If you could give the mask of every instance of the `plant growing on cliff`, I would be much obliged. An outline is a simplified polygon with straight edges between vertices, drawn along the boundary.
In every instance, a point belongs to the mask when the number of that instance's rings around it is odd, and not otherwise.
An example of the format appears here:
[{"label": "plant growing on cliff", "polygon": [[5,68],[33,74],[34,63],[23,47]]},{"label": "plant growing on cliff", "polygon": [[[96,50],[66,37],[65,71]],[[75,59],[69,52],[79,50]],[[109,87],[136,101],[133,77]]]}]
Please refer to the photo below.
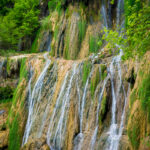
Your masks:
[{"label": "plant growing on cliff", "polygon": [[148,75],[147,73],[144,77],[144,79],[143,79],[138,91],[138,95],[141,102],[142,107],[144,111],[148,114],[149,121],[150,123],[150,72]]},{"label": "plant growing on cliff", "polygon": [[97,69],[95,74],[94,75],[91,80],[91,93],[92,99],[94,96],[94,94],[97,86],[100,81],[100,74],[99,69]]},{"label": "plant growing on cliff", "polygon": [[85,85],[88,77],[90,73],[91,67],[91,63],[87,61],[87,62],[84,63],[83,68],[83,73],[82,80],[84,85]]},{"label": "plant growing on cliff", "polygon": [[78,23],[79,35],[79,47],[80,47],[82,42],[84,39],[86,31],[86,21],[82,20],[81,19]]},{"label": "plant growing on cliff", "polygon": [[10,125],[9,134],[9,140],[8,149],[11,150],[19,150],[20,149],[21,137],[19,131],[19,127],[18,114],[17,114],[13,121],[11,127]]},{"label": "plant growing on cliff", "polygon": [[91,36],[90,35],[89,42],[89,52],[92,53],[97,53],[98,51],[102,45],[102,39],[100,37],[96,36],[97,37]]}]

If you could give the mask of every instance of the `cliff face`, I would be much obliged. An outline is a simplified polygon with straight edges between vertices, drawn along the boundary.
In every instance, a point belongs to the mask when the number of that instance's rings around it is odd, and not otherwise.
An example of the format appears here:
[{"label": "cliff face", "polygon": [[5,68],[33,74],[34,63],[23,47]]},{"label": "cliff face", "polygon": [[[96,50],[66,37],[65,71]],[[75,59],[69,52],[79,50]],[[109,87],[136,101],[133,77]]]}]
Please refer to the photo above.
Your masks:
[{"label": "cliff face", "polygon": [[[86,8],[82,3],[78,3],[74,1],[73,6],[69,0],[65,6],[65,10],[60,12],[56,11],[51,12],[45,20],[45,25],[41,28],[33,46],[35,51],[42,51],[47,50],[48,52],[42,53],[14,56],[6,58],[0,57],[0,98],[4,95],[10,95],[13,91],[13,96],[6,98],[13,99],[6,104],[0,103],[0,116],[3,120],[0,124],[0,149],[7,149],[8,146],[10,150],[33,150],[37,149],[44,150],[74,150],[92,150],[96,149],[105,150],[146,150],[150,149],[150,126],[149,119],[150,113],[149,109],[150,71],[150,53],[148,52],[142,59],[130,60],[123,62],[121,58],[124,53],[120,50],[119,54],[115,55],[105,46],[106,42],[102,40],[103,30],[104,26],[113,28],[117,25],[122,25],[123,19],[123,11],[119,11],[123,9],[123,1],[116,1],[112,4],[108,1],[84,1]],[[46,1],[41,1],[41,8],[44,12],[40,16],[44,16],[47,8]],[[11,89],[9,94],[2,91],[8,91],[8,87]],[[100,40],[102,44],[97,44]]]},{"label": "cliff face", "polygon": [[[119,142],[119,149],[148,149],[149,145],[143,144],[149,142],[149,127],[148,114],[141,108],[141,101],[136,98],[132,98],[134,92],[140,85],[149,72],[149,61],[143,65],[144,60],[149,60],[149,53],[147,53],[144,59],[138,62],[128,62],[120,63],[121,67],[121,82],[119,82],[120,78],[118,67],[114,64],[114,69],[113,79],[110,70],[111,57],[106,58],[102,61],[100,58],[94,59],[89,58],[85,60],[75,61],[59,59],[58,60],[48,57],[48,58],[41,55],[33,55],[25,56],[26,58],[15,57],[10,59],[15,62],[9,71],[15,70],[15,66],[18,66],[16,62],[21,62],[19,66],[21,70],[17,88],[13,100],[8,120],[9,124],[9,141],[11,136],[17,135],[19,140],[20,141],[14,141],[15,145],[19,142],[25,144],[22,149],[37,149],[35,148],[45,149],[51,147],[51,148],[60,149],[104,149],[109,147],[109,130],[111,130],[110,124],[111,124],[113,115],[112,110],[115,105],[116,109],[116,120],[117,130],[120,130],[121,121],[123,117],[123,130]],[[15,124],[15,120],[17,120],[19,126],[17,130],[12,126]],[[116,103],[114,106],[113,91],[114,90],[116,97]],[[20,67],[24,62],[25,68]],[[3,70],[5,73],[5,66],[3,66]],[[141,69],[143,73],[141,77]],[[12,144],[10,140],[8,144]],[[112,85],[112,79],[113,83],[114,87]]]}]

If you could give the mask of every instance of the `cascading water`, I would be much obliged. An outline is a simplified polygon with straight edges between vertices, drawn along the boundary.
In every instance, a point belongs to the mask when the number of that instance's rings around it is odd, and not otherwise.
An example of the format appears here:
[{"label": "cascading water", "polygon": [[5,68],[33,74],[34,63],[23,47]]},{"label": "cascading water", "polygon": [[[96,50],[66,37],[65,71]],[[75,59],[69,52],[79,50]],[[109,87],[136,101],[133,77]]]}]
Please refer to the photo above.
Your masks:
[{"label": "cascading water", "polygon": [[[125,110],[127,101],[128,93],[127,95],[122,81],[122,74],[120,62],[121,62],[121,57],[123,56],[123,52],[117,44],[116,47],[120,49],[120,51],[118,55],[113,57],[112,61],[109,68],[110,73],[111,77],[112,96],[112,116],[111,123],[108,134],[106,150],[118,150],[119,142],[122,135],[124,119],[125,115]],[[117,104],[117,98],[119,94],[119,92],[122,87],[124,98],[124,105],[121,117],[120,126],[116,119],[117,118],[116,114]],[[121,18],[122,11],[121,10],[123,2],[122,0],[119,0],[117,6],[117,25],[119,26]],[[115,90],[114,84],[115,72],[115,66],[117,66],[119,79],[119,84],[116,91]],[[129,92],[129,87],[128,90]]]},{"label": "cascading water", "polygon": [[29,98],[29,104],[28,117],[25,130],[23,138],[22,146],[27,143],[30,133],[32,125],[37,115],[39,110],[39,106],[38,103],[41,99],[41,94],[43,86],[43,81],[49,66],[51,62],[48,58],[48,56],[47,58],[48,53],[45,53],[44,56],[45,60],[46,58],[46,63],[44,68],[35,84],[33,89],[31,93],[31,87],[32,77],[30,78],[29,87],[29,95],[30,93]]},{"label": "cascading water", "polygon": [[100,96],[99,97],[97,109],[96,114],[96,126],[93,134],[91,140],[91,150],[95,149],[94,148],[97,136],[98,128],[99,124],[98,120],[99,121],[98,117],[99,119],[99,113],[101,105],[101,103],[103,96],[104,90],[106,86],[106,84],[108,80],[108,79],[111,77],[107,76],[104,81],[102,89],[100,92]]},{"label": "cascading water", "polygon": [[102,0],[102,5],[101,10],[104,23],[104,27],[108,28],[107,14],[105,5],[104,0]]},{"label": "cascading water", "polygon": [[89,81],[90,78],[93,72],[93,67],[92,70],[89,75],[86,82],[84,89],[81,103],[81,107],[79,107],[80,109],[80,117],[79,115],[80,121],[80,133],[75,137],[74,142],[74,150],[80,150],[82,146],[82,143],[84,139],[83,130],[83,118],[84,110],[86,99],[86,95],[88,87]]},{"label": "cascading water", "polygon": [[[47,142],[48,144],[51,149],[55,149],[55,148],[60,150],[63,144],[63,142],[65,134],[67,119],[68,111],[70,103],[70,92],[72,87],[72,83],[75,75],[76,73],[76,68],[77,64],[74,64],[73,69],[71,72],[71,76],[69,82],[67,82],[69,75],[69,73],[66,74],[65,79],[62,86],[60,93],[57,100],[56,99],[56,104],[51,117],[50,120],[49,128],[47,134]],[[58,115],[58,111],[60,115],[58,119],[57,121],[56,115]],[[55,130],[54,122],[55,123],[57,123],[56,128]],[[61,105],[61,107],[59,110],[59,106]],[[52,144],[51,142],[52,140]]]},{"label": "cascading water", "polygon": [[1,63],[0,61],[0,77],[1,77],[3,65],[4,65],[4,59]]},{"label": "cascading water", "polygon": [[50,52],[51,50],[51,33],[49,33],[49,35],[47,45],[47,51]]}]

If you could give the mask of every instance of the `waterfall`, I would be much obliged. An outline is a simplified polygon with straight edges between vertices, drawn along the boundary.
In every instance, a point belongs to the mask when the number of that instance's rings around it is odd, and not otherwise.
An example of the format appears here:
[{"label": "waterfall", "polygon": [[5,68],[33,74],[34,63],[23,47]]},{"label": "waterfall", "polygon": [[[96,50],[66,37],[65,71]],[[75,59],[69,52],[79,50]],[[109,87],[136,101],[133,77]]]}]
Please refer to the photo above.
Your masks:
[{"label": "waterfall", "polygon": [[32,76],[30,79],[28,87],[29,87],[29,93],[30,93],[29,97],[28,101],[29,99],[29,104],[28,117],[25,130],[23,138],[22,146],[27,143],[30,133],[32,125],[38,113],[39,109],[39,103],[41,99],[41,94],[43,86],[43,81],[46,74],[49,66],[51,62],[48,58],[48,53],[46,53],[45,52],[44,57],[46,61],[46,63],[43,70],[37,80],[35,84],[32,93],[31,90],[31,86]]},{"label": "waterfall", "polygon": [[79,119],[80,117],[80,133],[75,137],[74,142],[74,150],[80,150],[82,146],[82,143],[84,139],[83,128],[83,117],[85,104],[86,100],[86,96],[89,82],[89,80],[93,72],[93,68],[89,75],[86,82],[84,89],[81,103],[80,115]]},{"label": "waterfall", "polygon": [[106,8],[104,2],[104,0],[102,0],[102,4],[101,11],[104,23],[104,28],[105,26],[108,30],[108,26],[107,15]]},{"label": "waterfall", "polygon": [[51,33],[49,33],[49,35],[47,44],[46,48],[47,46],[47,52],[50,52],[51,50]]},{"label": "waterfall", "polygon": [[[47,143],[51,149],[54,149],[55,147],[60,150],[62,146],[65,134],[66,129],[67,119],[68,111],[70,103],[70,92],[72,87],[72,83],[75,75],[76,74],[76,70],[77,64],[74,64],[71,72],[71,76],[69,82],[67,82],[69,75],[68,73],[66,74],[65,79],[62,86],[60,93],[57,100],[56,99],[56,104],[51,117],[49,127],[47,134]],[[60,115],[57,121],[57,118],[55,118],[58,113],[58,111],[60,111],[59,113]],[[58,123],[56,124],[56,130],[54,124],[54,123]],[[61,105],[61,108],[57,107]],[[52,139],[52,143],[51,145],[51,141]],[[52,132],[55,131],[54,133]],[[52,136],[53,133],[53,138]]]},{"label": "waterfall", "polygon": [[109,76],[107,76],[104,81],[102,89],[100,92],[100,96],[99,97],[97,109],[96,114],[96,126],[93,134],[91,140],[91,150],[95,149],[94,148],[97,136],[98,129],[99,123],[98,124],[99,118],[98,120],[99,116],[98,118],[100,109],[101,106],[101,102],[103,97],[104,90],[106,86],[107,82],[109,78]]},{"label": "waterfall", "polygon": [[3,59],[1,63],[0,61],[0,77],[1,77],[3,65],[4,65],[4,61]]}]

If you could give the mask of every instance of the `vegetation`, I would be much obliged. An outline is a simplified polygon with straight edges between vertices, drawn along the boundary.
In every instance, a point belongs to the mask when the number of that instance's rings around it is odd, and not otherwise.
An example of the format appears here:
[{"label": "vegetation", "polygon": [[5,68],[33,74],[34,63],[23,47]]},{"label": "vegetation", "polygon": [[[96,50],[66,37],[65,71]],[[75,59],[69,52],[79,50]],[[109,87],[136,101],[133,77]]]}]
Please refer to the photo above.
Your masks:
[{"label": "vegetation", "polygon": [[128,59],[129,57],[133,57],[137,56],[142,57],[146,52],[146,51],[150,50],[150,26],[150,7],[146,5],[142,6],[140,2],[141,1],[134,0],[136,1],[131,1],[131,0],[125,3],[128,3],[125,5],[126,9],[126,29],[121,33],[120,34],[116,31],[109,30],[105,29],[105,33],[103,37],[109,44],[111,47],[112,48],[118,51],[120,49],[121,49],[125,52],[124,53],[123,59]]},{"label": "vegetation", "polygon": [[101,38],[92,36],[90,36],[89,43],[89,52],[92,53],[97,53],[101,46],[102,46],[102,42]]},{"label": "vegetation", "polygon": [[98,68],[96,71],[96,73],[94,73],[94,77],[92,77],[91,82],[91,94],[92,98],[94,98],[94,94],[97,86],[100,81],[100,73]]},{"label": "vegetation", "polygon": [[140,129],[139,124],[136,120],[136,124],[135,122],[133,123],[131,128],[129,130],[128,128],[128,133],[129,139],[134,149],[135,150],[137,150],[139,146],[140,140]]},{"label": "vegetation", "polygon": [[138,92],[138,95],[143,109],[148,115],[149,121],[150,123],[150,73],[148,74],[146,74],[143,79],[141,84],[140,85]]},{"label": "vegetation", "polygon": [[3,103],[11,101],[13,96],[13,89],[11,87],[7,86],[5,87],[0,87],[0,103]]},{"label": "vegetation", "polygon": [[81,19],[78,23],[79,33],[79,48],[85,36],[86,30],[86,21],[82,20]]},{"label": "vegetation", "polygon": [[101,64],[100,68],[101,66],[101,79],[104,80],[106,78],[107,74],[107,69],[106,65]]},{"label": "vegetation", "polygon": [[[14,1],[14,7],[9,9],[7,13],[1,13],[0,16],[0,23],[1,21],[0,28],[0,36],[1,42],[3,45],[3,47],[8,48],[17,49],[18,44],[20,40],[25,40],[25,38],[30,37],[31,37],[34,35],[35,31],[39,26],[38,16],[39,12],[38,8],[39,2],[38,0],[27,0],[29,1],[23,0],[16,0],[18,1]],[[6,0],[7,1],[8,3],[8,0]],[[6,4],[7,7],[7,2]]]},{"label": "vegetation", "polygon": [[9,144],[8,149],[11,150],[15,150],[13,149],[18,150],[20,149],[21,137],[19,131],[19,125],[18,116],[17,114],[13,121],[11,127],[10,125],[9,136]]},{"label": "vegetation", "polygon": [[82,80],[84,85],[85,85],[91,70],[91,63],[89,63],[88,61],[84,63],[83,68],[83,73]]}]

